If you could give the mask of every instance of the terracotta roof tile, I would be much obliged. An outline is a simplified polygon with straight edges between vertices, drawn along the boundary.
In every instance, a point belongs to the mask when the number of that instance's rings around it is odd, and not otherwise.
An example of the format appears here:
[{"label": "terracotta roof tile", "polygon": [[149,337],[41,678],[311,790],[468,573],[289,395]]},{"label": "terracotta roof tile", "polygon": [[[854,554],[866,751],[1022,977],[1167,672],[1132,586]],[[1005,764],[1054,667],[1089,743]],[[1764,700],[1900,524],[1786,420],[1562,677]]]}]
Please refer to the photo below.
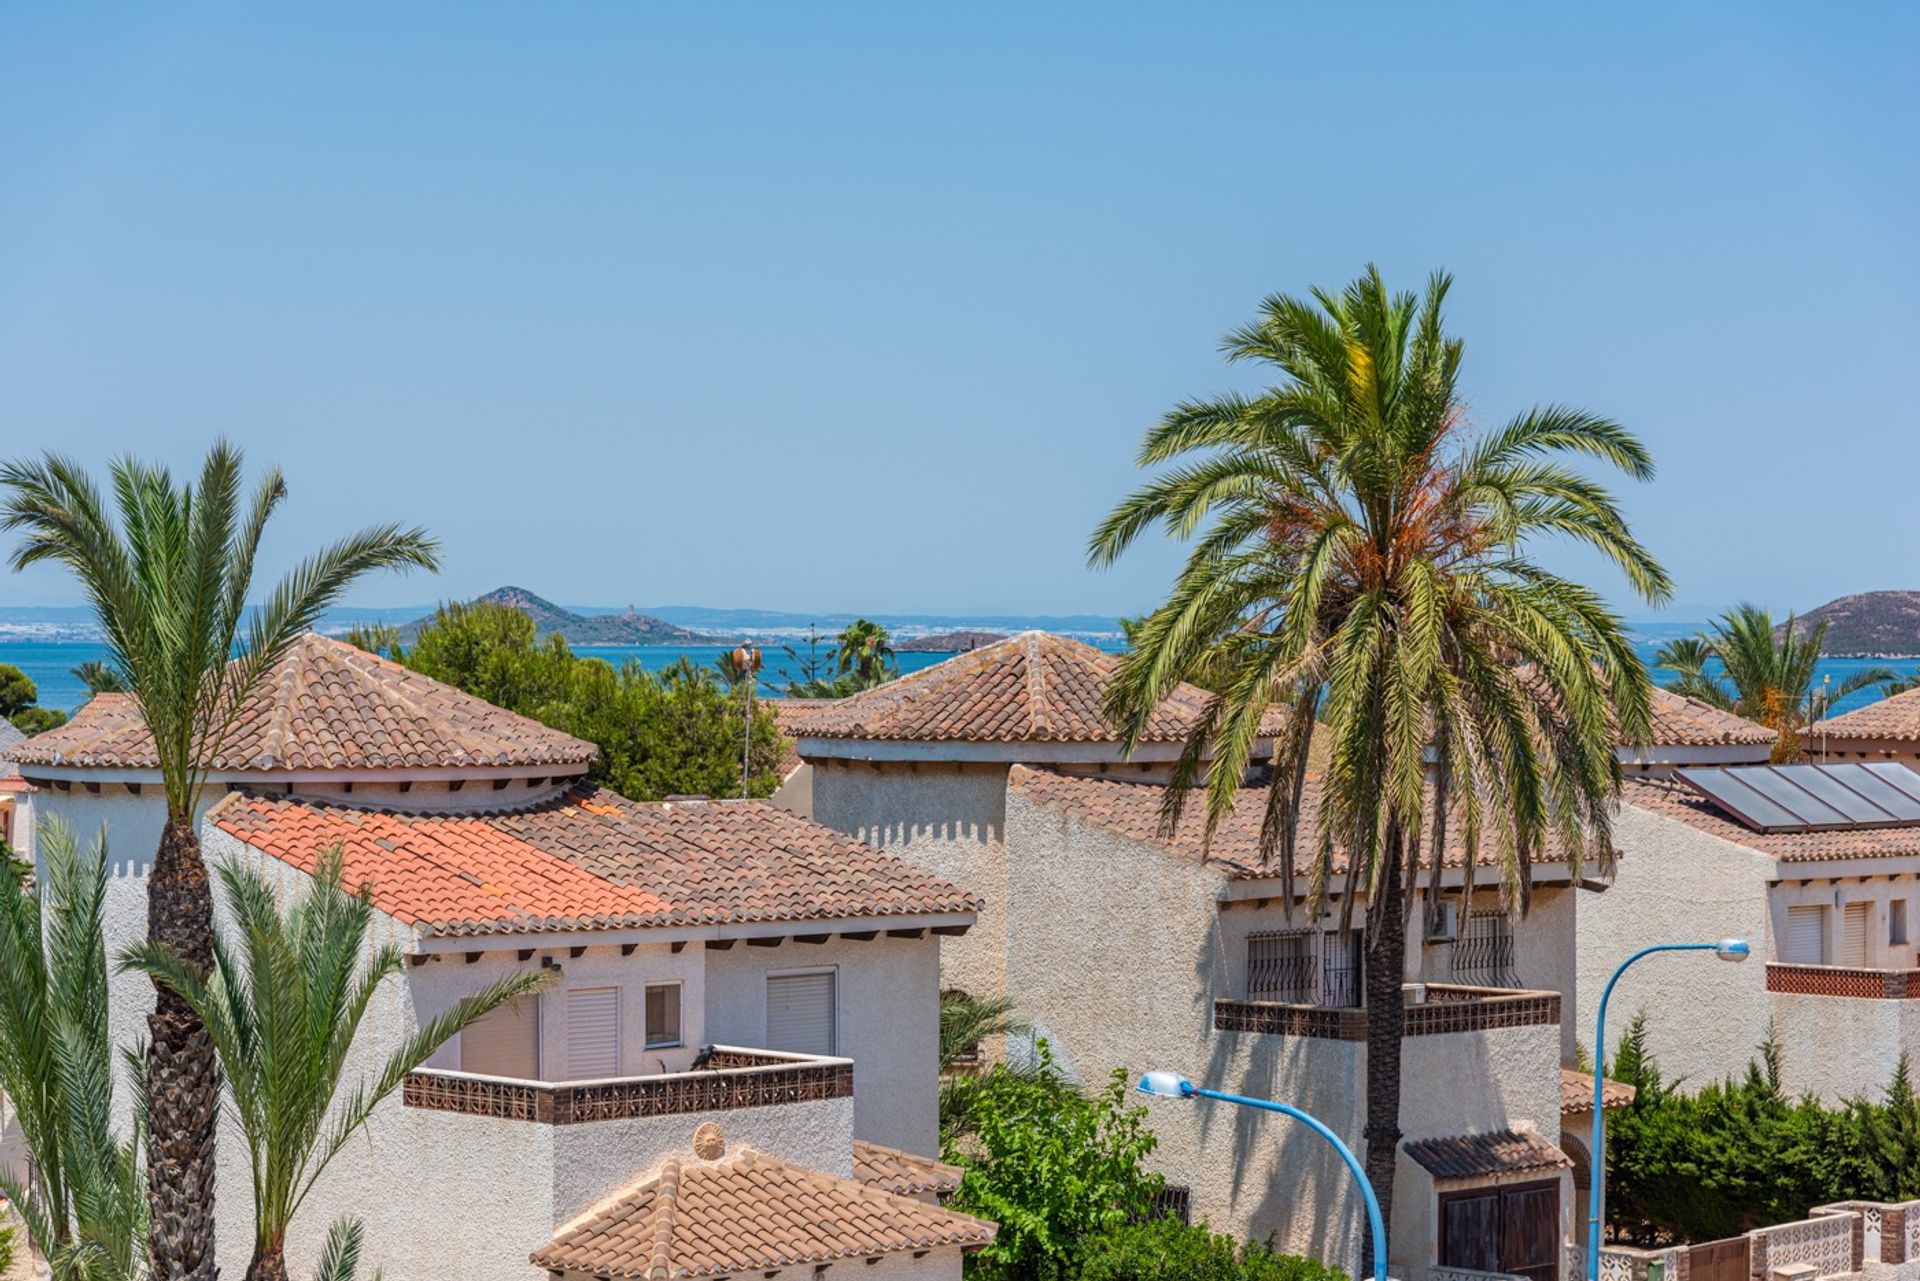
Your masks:
[{"label": "terracotta roof tile", "polygon": [[[1009,787],[1041,805],[1070,814],[1132,840],[1148,843],[1220,868],[1239,879],[1277,875],[1279,870],[1261,857],[1261,828],[1270,790],[1267,786],[1242,786],[1233,810],[1208,839],[1205,833],[1205,793],[1197,789],[1183,811],[1178,827],[1170,834],[1161,827],[1161,807],[1168,788],[1161,784],[1069,775],[1046,769],[1015,765],[1010,773]],[[1320,779],[1309,776],[1303,789],[1300,810],[1302,821],[1296,845],[1296,872],[1304,877],[1311,871],[1312,853],[1317,847]],[[1464,867],[1466,852],[1457,823],[1450,830],[1445,866]],[[1490,842],[1483,842],[1477,866],[1494,867],[1499,861]],[[1557,848],[1549,846],[1534,859],[1537,864],[1561,861]],[[1345,871],[1345,852],[1336,848],[1332,868],[1336,874]],[[1423,857],[1423,866],[1431,866],[1430,857]]]},{"label": "terracotta roof tile", "polygon": [[1880,700],[1839,716],[1817,722],[1803,734],[1803,740],[1811,746],[1824,736],[1827,740],[1885,740],[1901,742],[1920,742],[1920,690],[1912,690]]},{"label": "terracotta roof tile", "polygon": [[265,853],[311,873],[322,850],[341,847],[346,885],[369,886],[376,907],[430,934],[468,935],[506,932],[806,921],[977,911],[978,898],[876,849],[762,801],[635,803],[604,789],[581,786],[541,804],[505,813],[398,814],[304,799],[233,793],[208,813],[209,823]]},{"label": "terracotta roof tile", "polygon": [[[786,733],[817,738],[935,742],[1112,742],[1118,737],[1101,710],[1101,702],[1120,662],[1118,657],[1077,641],[1044,632],[1030,631],[955,657],[848,698],[821,701],[796,713]],[[1142,739],[1148,742],[1181,742],[1201,719],[1210,695],[1192,685],[1181,685],[1154,711]],[[1280,732],[1279,713],[1271,718],[1270,733]]]},{"label": "terracotta roof tile", "polygon": [[677,1278],[711,1277],[942,1247],[973,1249],[991,1243],[996,1229],[992,1223],[865,1184],[796,1166],[746,1148],[713,1163],[671,1158],[616,1197],[568,1226],[530,1256],[534,1265],[556,1271],[577,1271],[603,1277],[673,1281]]},{"label": "terracotta roof tile", "polygon": [[1555,1146],[1536,1135],[1526,1131],[1504,1130],[1490,1133],[1408,1141],[1404,1146],[1404,1153],[1436,1178],[1478,1178],[1545,1169],[1565,1168],[1571,1165],[1569,1158]]},{"label": "terracotta roof tile", "polygon": [[[1562,1114],[1592,1111],[1593,1081],[1591,1073],[1562,1068],[1560,1074],[1561,1108]],[[1629,1084],[1605,1078],[1602,1084],[1602,1107],[1608,1111],[1629,1105],[1635,1096],[1635,1088]]]},{"label": "terracotta roof tile", "polygon": [[1633,778],[1624,783],[1622,803],[1687,824],[1709,834],[1785,862],[1811,862],[1880,857],[1908,857],[1920,855],[1920,827],[1769,833],[1755,832],[1679,781]]},{"label": "terracotta roof tile", "polygon": [[839,701],[832,699],[762,698],[760,703],[767,708],[782,736],[781,755],[776,768],[779,777],[784,781],[803,763],[793,740],[798,734],[797,726],[805,722],[808,716]]},{"label": "terracotta roof tile", "polygon": [[1777,739],[1777,731],[1694,699],[1664,689],[1654,688],[1652,703],[1651,744],[1662,746],[1769,745]]},{"label": "terracotta roof tile", "polygon": [[[310,770],[586,765],[594,757],[594,746],[350,645],[310,633],[299,638],[248,699],[236,725],[209,766],[220,771],[259,772]],[[157,768],[153,742],[131,694],[100,694],[91,699],[66,724],[31,738],[14,753],[22,764],[92,768]]]},{"label": "terracotta roof tile", "polygon": [[904,1195],[913,1195],[931,1192],[945,1196],[959,1188],[963,1172],[960,1167],[941,1162],[933,1158],[907,1153],[899,1149],[856,1140],[853,1145],[854,1176],[859,1182]]}]

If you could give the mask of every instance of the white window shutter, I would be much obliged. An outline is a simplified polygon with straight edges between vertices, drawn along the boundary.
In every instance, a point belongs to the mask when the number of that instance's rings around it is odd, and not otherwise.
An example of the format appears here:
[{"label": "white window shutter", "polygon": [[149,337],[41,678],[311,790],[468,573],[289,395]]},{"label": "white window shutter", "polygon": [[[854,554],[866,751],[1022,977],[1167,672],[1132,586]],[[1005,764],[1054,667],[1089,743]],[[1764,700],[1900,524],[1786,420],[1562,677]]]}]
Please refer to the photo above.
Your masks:
[{"label": "white window shutter", "polygon": [[1826,910],[1823,906],[1790,906],[1787,910],[1787,917],[1784,960],[1791,964],[1825,964]]},{"label": "white window shutter", "polygon": [[615,1077],[620,1074],[620,1031],[619,1008],[620,989],[616,987],[571,988],[567,992],[567,1045],[568,1079],[587,1080]]},{"label": "white window shutter", "polygon": [[1848,966],[1865,967],[1869,964],[1871,943],[1870,938],[1871,913],[1874,905],[1870,902],[1847,903],[1844,908],[1841,964]]},{"label": "white window shutter", "polygon": [[463,1030],[459,1037],[460,1071],[473,1074],[528,1080],[539,1080],[538,1043],[538,997],[527,996],[503,1004]]},{"label": "white window shutter", "polygon": [[836,1053],[834,973],[769,976],[767,983],[766,1048],[778,1051],[832,1056]]}]

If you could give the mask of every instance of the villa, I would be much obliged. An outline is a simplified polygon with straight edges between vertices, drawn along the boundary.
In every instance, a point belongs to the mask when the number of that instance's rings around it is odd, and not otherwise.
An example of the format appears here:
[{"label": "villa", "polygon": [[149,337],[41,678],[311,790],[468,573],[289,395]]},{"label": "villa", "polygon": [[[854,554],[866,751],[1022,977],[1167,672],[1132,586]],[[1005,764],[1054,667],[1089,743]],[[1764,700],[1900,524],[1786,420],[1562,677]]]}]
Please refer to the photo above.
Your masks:
[{"label": "villa", "polygon": [[[348,885],[369,887],[378,936],[408,956],[405,981],[385,985],[355,1048],[363,1070],[424,1020],[510,970],[544,971],[546,987],[468,1029],[413,1075],[334,1164],[295,1224],[293,1258],[310,1258],[333,1217],[350,1212],[366,1221],[366,1264],[393,1278],[745,1277],[821,1281],[833,1265],[858,1265],[863,1276],[959,1278],[962,1254],[991,1241],[994,1226],[938,1205],[959,1174],[936,1160],[940,947],[973,927],[982,904],[970,891],[766,802],[689,799],[641,805],[585,781],[594,748],[342,643],[306,636],[249,701],[227,749],[214,762],[201,828],[207,859],[250,863],[291,889],[337,846]],[[152,744],[127,698],[102,694],[63,725],[14,751],[28,783],[26,834],[57,815],[83,836],[108,829],[110,952],[143,932],[146,875],[163,818]],[[251,1243],[246,1155],[237,1133],[222,1131],[218,1177],[221,1268],[241,1272]],[[152,999],[146,979],[115,977],[112,1018],[117,1038],[135,1036]]]}]

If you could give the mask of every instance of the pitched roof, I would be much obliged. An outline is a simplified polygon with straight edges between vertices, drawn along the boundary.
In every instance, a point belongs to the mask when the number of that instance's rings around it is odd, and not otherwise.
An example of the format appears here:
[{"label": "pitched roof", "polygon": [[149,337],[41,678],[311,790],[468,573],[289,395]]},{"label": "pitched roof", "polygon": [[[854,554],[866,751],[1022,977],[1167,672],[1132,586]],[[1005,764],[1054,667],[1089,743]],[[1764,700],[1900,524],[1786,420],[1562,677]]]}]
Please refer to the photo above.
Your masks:
[{"label": "pitched roof", "polygon": [[[325,769],[380,769],[582,765],[594,759],[595,746],[345,643],[310,633],[301,636],[247,699],[235,727],[209,767],[222,771],[265,772]],[[63,725],[33,737],[14,751],[15,759],[28,765],[152,769],[159,765],[152,738],[131,695],[110,693],[95,695]]]},{"label": "pitched roof", "polygon": [[1920,688],[1887,697],[1850,712],[1817,722],[1803,733],[1803,740],[1811,744],[1823,737],[1829,740],[1882,740],[1920,742]]},{"label": "pitched roof", "polygon": [[1631,778],[1623,784],[1622,803],[1684,823],[1706,833],[1785,862],[1797,863],[1866,858],[1920,856],[1920,827],[1764,833],[1754,831],[1687,786],[1675,780]]},{"label": "pitched roof", "polygon": [[[0,717],[0,790],[16,790],[20,787],[18,766],[10,754],[13,749],[26,740],[27,736],[4,717]],[[8,787],[9,782],[16,786]]]},{"label": "pitched roof", "polygon": [[1475,1178],[1571,1166],[1571,1161],[1561,1150],[1533,1133],[1515,1130],[1502,1130],[1497,1132],[1409,1141],[1404,1144],[1404,1153],[1436,1178]]},{"label": "pitched roof", "polygon": [[940,1247],[975,1248],[991,1243],[996,1230],[992,1223],[855,1181],[810,1170],[743,1148],[711,1164],[673,1157],[608,1202],[566,1227],[530,1256],[535,1265],[556,1271],[579,1271],[602,1277],[672,1281],[677,1278],[712,1277]]},{"label": "pitched roof", "polygon": [[839,700],[777,697],[760,699],[761,705],[767,708],[782,736],[781,753],[776,769],[779,777],[784,781],[803,763],[793,740],[799,733],[798,726],[819,709],[830,706]]},{"label": "pitched roof", "polygon": [[311,874],[321,851],[341,847],[345,885],[370,887],[375,906],[429,934],[447,935],[825,920],[977,911],[976,896],[862,843],[762,801],[636,803],[604,789],[582,785],[541,803],[512,811],[399,814],[299,798],[232,793],[208,812],[209,823],[255,848]]},{"label": "pitched roof", "polygon": [[[1561,1110],[1563,1114],[1591,1111],[1593,1100],[1593,1082],[1591,1073],[1562,1068],[1560,1074]],[[1630,1104],[1636,1095],[1635,1087],[1626,1083],[1604,1078],[1602,1085],[1602,1107],[1606,1110],[1613,1110]]]},{"label": "pitched roof", "polygon": [[960,1167],[944,1163],[933,1158],[908,1153],[898,1149],[858,1140],[853,1143],[853,1175],[859,1182],[904,1195],[913,1195],[931,1192],[943,1195],[953,1192],[959,1187],[963,1172]]},{"label": "pitched roof", "polygon": [[[1032,630],[950,659],[866,691],[839,700],[824,700],[797,713],[787,733],[818,738],[936,742],[1114,742],[1118,737],[1100,707],[1120,659],[1076,640]],[[1183,741],[1203,715],[1210,694],[1184,683],[1156,708],[1141,739],[1150,743]],[[1269,730],[1279,733],[1277,713]]]},{"label": "pitched roof", "polygon": [[1777,739],[1777,731],[1698,700],[1656,687],[1653,691],[1650,743],[1660,746],[1769,745]]},{"label": "pitched roof", "polygon": [[[1071,775],[1047,769],[1016,765],[1010,772],[1009,787],[1038,804],[1070,814],[1129,839],[1150,844],[1224,870],[1237,879],[1278,875],[1278,868],[1261,857],[1261,830],[1271,786],[1242,786],[1233,809],[1207,840],[1205,792],[1196,788],[1171,834],[1162,827],[1161,807],[1169,789],[1163,784]],[[1320,778],[1307,777],[1299,808],[1301,827],[1296,839],[1295,872],[1307,876],[1319,843]],[[1464,867],[1466,851],[1458,823],[1450,828],[1444,862],[1447,867]],[[1477,866],[1496,866],[1500,860],[1490,841],[1483,841]],[[1561,861],[1559,850],[1550,843],[1535,856],[1535,864]],[[1335,848],[1331,867],[1336,875],[1346,870],[1345,851]],[[1431,866],[1430,855],[1423,855],[1423,866]]]}]

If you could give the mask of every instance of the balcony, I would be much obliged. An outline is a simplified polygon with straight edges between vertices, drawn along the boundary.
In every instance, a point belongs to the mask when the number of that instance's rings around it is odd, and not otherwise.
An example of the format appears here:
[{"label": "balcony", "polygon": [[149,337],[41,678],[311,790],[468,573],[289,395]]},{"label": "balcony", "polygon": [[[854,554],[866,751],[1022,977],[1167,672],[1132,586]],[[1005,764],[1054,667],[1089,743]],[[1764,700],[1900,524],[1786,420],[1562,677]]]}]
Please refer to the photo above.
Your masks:
[{"label": "balcony", "polygon": [[405,1107],[557,1126],[604,1121],[670,1116],[852,1098],[854,1065],[850,1059],[791,1054],[732,1046],[711,1046],[703,1056],[703,1066],[691,1071],[585,1081],[545,1082],[486,1076],[425,1068],[409,1074],[402,1087]]},{"label": "balcony", "polygon": [[1920,969],[1908,968],[1889,969],[1769,962],[1766,967],[1766,988],[1769,992],[1879,1000],[1903,1000],[1920,998]]},{"label": "balcony", "polygon": [[[1557,992],[1447,984],[1409,984],[1406,988],[1405,1037],[1543,1025],[1559,1025],[1561,1000]],[[1367,1016],[1364,1009],[1268,1001],[1222,999],[1214,1001],[1214,1026],[1217,1031],[1261,1033],[1346,1041],[1365,1041]]]}]

